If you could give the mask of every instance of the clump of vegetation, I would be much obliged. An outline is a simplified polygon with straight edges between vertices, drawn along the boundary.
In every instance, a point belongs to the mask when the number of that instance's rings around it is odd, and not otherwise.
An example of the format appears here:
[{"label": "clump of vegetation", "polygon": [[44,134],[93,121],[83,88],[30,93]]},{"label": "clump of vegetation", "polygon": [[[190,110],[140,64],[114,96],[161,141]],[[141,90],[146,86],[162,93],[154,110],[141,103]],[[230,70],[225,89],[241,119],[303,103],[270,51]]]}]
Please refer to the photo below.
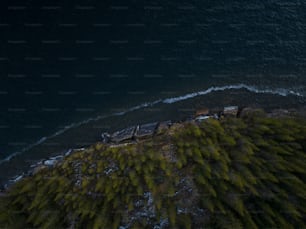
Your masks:
[{"label": "clump of vegetation", "polygon": [[152,228],[157,225],[161,228],[254,228],[272,227],[283,228],[304,228],[306,224],[306,187],[305,183],[306,173],[306,121],[298,118],[270,118],[262,114],[250,114],[242,118],[227,118],[219,121],[210,119],[198,124],[186,123],[175,130],[139,143],[125,146],[109,147],[99,143],[82,152],[75,153],[66,158],[63,162],[52,169],[43,169],[31,177],[27,177],[14,185],[0,200],[0,227],[15,228],[118,228],[122,225],[126,228]]}]

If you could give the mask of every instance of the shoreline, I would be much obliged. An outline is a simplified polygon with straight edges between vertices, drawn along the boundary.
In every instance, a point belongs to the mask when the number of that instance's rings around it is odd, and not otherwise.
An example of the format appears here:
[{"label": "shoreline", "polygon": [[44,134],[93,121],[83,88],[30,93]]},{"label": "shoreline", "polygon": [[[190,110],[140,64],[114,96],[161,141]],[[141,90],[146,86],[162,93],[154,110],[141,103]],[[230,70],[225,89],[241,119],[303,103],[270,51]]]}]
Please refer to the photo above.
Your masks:
[{"label": "shoreline", "polygon": [[290,110],[291,108],[306,113],[306,104],[304,98],[298,98],[295,96],[285,96],[266,94],[257,94],[251,93],[246,90],[231,90],[227,91],[219,91],[202,96],[197,96],[177,102],[171,104],[167,103],[160,103],[148,107],[148,103],[144,103],[144,107],[135,106],[124,109],[132,111],[122,113],[122,109],[115,112],[122,115],[111,116],[95,121],[87,122],[74,128],[69,129],[63,133],[53,138],[49,139],[25,152],[17,155],[5,163],[1,164],[0,171],[0,186],[4,184],[13,177],[16,178],[16,174],[21,174],[28,170],[30,166],[44,159],[57,156],[66,152],[70,149],[78,149],[83,147],[87,147],[101,141],[101,133],[107,132],[112,133],[118,130],[122,130],[128,126],[134,126],[140,124],[170,120],[177,122],[184,120],[193,115],[200,108],[206,107],[213,111],[220,111],[225,106],[231,105],[235,104],[240,107],[245,107],[260,108],[270,113],[274,109],[279,109],[281,108]]},{"label": "shoreline", "polygon": [[[223,108],[223,110],[214,109],[210,110],[205,108],[199,110],[192,116],[187,117],[183,120],[175,121],[169,120],[143,124],[139,124],[116,131],[111,134],[105,132],[101,134],[101,139],[93,144],[102,143],[109,147],[119,147],[128,144],[134,144],[139,141],[151,138],[163,132],[163,129],[169,129],[173,125],[185,122],[202,122],[210,118],[219,120],[225,117],[231,116],[234,117],[239,118],[247,112],[253,112],[260,109],[266,113],[268,117],[280,117],[285,116],[306,117],[306,109],[302,112],[296,109],[279,109],[268,112],[260,108],[248,107],[228,106]],[[89,147],[90,146],[79,148],[70,148],[64,152],[57,155],[42,159],[35,163],[30,165],[27,171],[22,172],[22,173],[10,178],[7,182],[4,183],[0,189],[0,193],[8,189],[12,185],[22,179],[31,176],[41,169],[46,168],[51,168],[61,162],[66,157],[76,152],[83,151]],[[141,132],[141,127],[144,131]],[[138,134],[142,132],[145,134]]]},{"label": "shoreline", "polygon": [[177,95],[173,97],[169,97],[161,99],[156,99],[150,102],[144,102],[126,109],[108,114],[91,117],[81,121],[68,124],[63,127],[50,135],[41,137],[36,141],[15,152],[13,152],[7,156],[0,160],[0,165],[7,162],[14,157],[24,153],[39,145],[64,133],[72,129],[77,128],[83,125],[89,124],[90,122],[94,122],[112,117],[122,116],[131,112],[146,108],[153,107],[158,104],[162,105],[164,104],[169,105],[181,102],[199,97],[229,90],[239,91],[240,90],[244,90],[249,93],[261,95],[265,95],[285,97],[290,97],[292,96],[301,99],[305,98],[305,96],[299,92],[289,89],[277,87],[275,88],[266,88],[258,86],[245,84],[246,83],[240,83],[236,84],[232,84],[207,87],[209,88],[202,90],[199,89],[194,92],[187,92],[182,95]]}]

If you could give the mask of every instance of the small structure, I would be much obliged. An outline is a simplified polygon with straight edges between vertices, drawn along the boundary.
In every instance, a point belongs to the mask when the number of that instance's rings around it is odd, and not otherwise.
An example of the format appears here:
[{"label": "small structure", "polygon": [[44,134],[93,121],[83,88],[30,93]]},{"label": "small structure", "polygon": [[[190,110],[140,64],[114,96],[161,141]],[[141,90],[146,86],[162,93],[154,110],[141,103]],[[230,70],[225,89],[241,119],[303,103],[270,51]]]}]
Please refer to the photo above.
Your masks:
[{"label": "small structure", "polygon": [[117,143],[123,142],[124,141],[131,140],[133,139],[136,128],[135,126],[131,127],[130,127],[116,132],[111,135],[111,141]]},{"label": "small structure", "polygon": [[197,110],[195,114],[196,117],[201,116],[208,116],[209,114],[209,109],[207,108],[202,108],[204,109]]},{"label": "small structure", "polygon": [[196,121],[201,121],[205,120],[209,118],[211,118],[211,116],[206,115],[202,115],[195,118]]},{"label": "small structure", "polygon": [[210,112],[208,108],[203,108],[201,109],[196,111],[194,120],[199,122],[207,119],[210,118],[209,114]]},{"label": "small structure", "polygon": [[224,107],[223,114],[225,116],[234,116],[236,117],[238,113],[238,106],[227,106],[229,107]]},{"label": "small structure", "polygon": [[158,123],[159,122],[153,122],[155,123],[151,123],[140,125],[138,125],[136,129],[135,134],[134,136],[138,139],[147,137],[152,136],[153,136],[157,127]]}]

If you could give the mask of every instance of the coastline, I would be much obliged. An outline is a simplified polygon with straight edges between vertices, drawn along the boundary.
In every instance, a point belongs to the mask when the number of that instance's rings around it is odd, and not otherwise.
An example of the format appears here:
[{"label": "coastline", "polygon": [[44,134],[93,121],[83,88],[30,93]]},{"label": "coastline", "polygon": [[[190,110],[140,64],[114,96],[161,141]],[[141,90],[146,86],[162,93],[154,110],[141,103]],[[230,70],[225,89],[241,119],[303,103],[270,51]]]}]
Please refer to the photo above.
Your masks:
[{"label": "coastline", "polygon": [[[194,92],[186,92],[185,94],[181,95],[176,94],[176,95],[172,97],[168,97],[161,99],[156,99],[152,101],[143,102],[137,105],[132,105],[131,107],[123,109],[117,109],[117,111],[111,111],[110,113],[96,116],[90,117],[81,121],[76,122],[65,125],[59,129],[55,132],[46,136],[41,137],[36,141],[15,152],[13,152],[3,158],[0,159],[0,165],[8,161],[12,158],[18,155],[30,150],[35,147],[45,142],[50,139],[54,138],[72,129],[77,128],[90,123],[95,122],[112,117],[122,116],[129,113],[146,108],[154,107],[157,105],[171,105],[177,103],[183,102],[186,100],[196,99],[197,97],[208,96],[215,93],[221,93],[227,91],[234,91],[244,90],[249,93],[256,95],[265,95],[285,97],[294,97],[298,100],[305,100],[305,96],[301,92],[290,89],[282,88],[278,87],[274,88],[266,88],[247,84],[243,83],[237,84],[232,84],[220,86],[211,86],[204,90],[198,89]],[[233,102],[236,104],[238,102]]]},{"label": "coastline", "polygon": [[[218,108],[209,109],[207,108],[197,110],[193,115],[180,120],[175,120],[157,121],[152,123],[139,124],[115,131],[111,134],[107,132],[101,133],[101,139],[91,144],[104,144],[110,148],[130,144],[135,144],[139,141],[154,137],[156,135],[158,135],[164,131],[164,129],[170,129],[174,125],[187,122],[202,122],[210,118],[220,120],[227,116],[239,118],[248,113],[249,112],[253,112],[257,110],[262,110],[260,107],[249,107],[227,106],[222,109]],[[8,189],[11,185],[28,176],[31,176],[41,169],[46,168],[51,168],[59,163],[68,156],[74,153],[86,150],[87,147],[77,148],[70,148],[67,150],[54,156],[48,157],[40,160],[30,165],[27,170],[11,178],[1,185],[0,192]],[[306,118],[306,106],[304,110],[290,109],[278,109],[270,111],[271,112],[264,111],[268,117],[281,117],[285,116],[302,117]]]},{"label": "coastline", "polygon": [[30,166],[46,158],[55,157],[61,154],[65,154],[69,149],[76,149],[90,146],[101,140],[101,133],[107,132],[112,133],[130,126],[158,121],[159,122],[168,120],[179,121],[184,120],[193,115],[197,109],[204,107],[214,110],[221,110],[224,106],[235,105],[242,107],[262,108],[267,112],[280,108],[287,109],[294,108],[302,112],[306,110],[305,97],[298,97],[290,94],[286,96],[285,95],[266,93],[252,93],[245,89],[226,89],[226,91],[221,90],[203,95],[199,93],[186,94],[185,96],[169,97],[163,101],[169,101],[170,97],[173,103],[163,103],[162,100],[156,100],[150,103],[144,103],[122,110],[118,110],[114,113],[118,115],[98,116],[103,118],[90,118],[81,122],[77,125],[68,129],[60,134],[53,137],[45,139],[41,144],[36,145],[32,148],[13,157],[8,161],[0,165],[0,184],[4,184],[11,178],[28,170]]}]

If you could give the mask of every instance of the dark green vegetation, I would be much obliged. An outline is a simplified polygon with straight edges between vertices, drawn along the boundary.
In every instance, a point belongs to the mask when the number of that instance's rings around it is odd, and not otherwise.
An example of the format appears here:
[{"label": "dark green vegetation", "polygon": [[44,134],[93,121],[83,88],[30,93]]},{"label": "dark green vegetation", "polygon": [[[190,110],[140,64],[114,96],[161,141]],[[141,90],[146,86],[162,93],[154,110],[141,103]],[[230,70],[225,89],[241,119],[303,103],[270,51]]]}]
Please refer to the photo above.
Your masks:
[{"label": "dark green vegetation", "polygon": [[113,148],[98,144],[82,152],[72,154],[53,169],[43,169],[34,175],[15,184],[5,196],[1,197],[0,216],[0,227],[17,228],[68,228],[118,228],[122,226],[129,228],[151,228],[155,225],[160,225],[160,228],[231,228],[306,228],[306,198],[306,121],[298,118],[269,118],[263,113],[254,113],[242,118],[227,118],[220,121],[209,119],[198,125],[187,123],[174,125],[168,132],[137,144]]}]

